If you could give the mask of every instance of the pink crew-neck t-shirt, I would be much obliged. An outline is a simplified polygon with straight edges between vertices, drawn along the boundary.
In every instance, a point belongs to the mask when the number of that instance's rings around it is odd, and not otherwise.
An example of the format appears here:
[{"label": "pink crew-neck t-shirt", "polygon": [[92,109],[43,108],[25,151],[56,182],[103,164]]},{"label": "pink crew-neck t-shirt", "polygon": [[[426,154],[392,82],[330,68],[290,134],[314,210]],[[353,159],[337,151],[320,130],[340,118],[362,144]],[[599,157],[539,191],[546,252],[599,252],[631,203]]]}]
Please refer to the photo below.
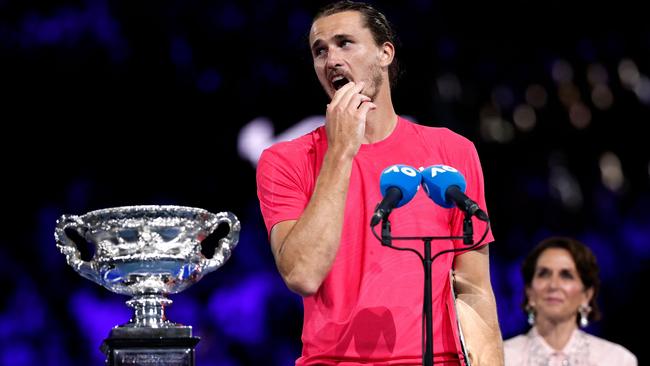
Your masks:
[{"label": "pink crew-neck t-shirt", "polygon": [[[422,363],[422,321],[424,276],[422,263],[414,253],[398,251],[382,246],[370,230],[369,222],[376,206],[382,199],[379,187],[379,176],[385,168],[395,164],[405,164],[417,168],[443,163],[458,169],[467,181],[466,194],[486,210],[482,171],[475,147],[469,140],[447,129],[422,126],[400,117],[394,131],[384,140],[371,144],[363,144],[354,159],[347,198],[340,246],[330,272],[314,296],[303,297],[304,315],[302,336],[303,350],[295,365],[417,365]],[[313,193],[327,147],[325,127],[321,127],[292,141],[277,143],[263,152],[257,168],[257,186],[261,209],[268,232],[279,222],[299,219]],[[457,321],[452,299],[449,275],[454,259],[459,253],[442,254],[432,265],[434,336],[434,357],[436,364],[458,364],[462,354],[459,346]],[[410,203],[393,210],[390,216],[393,236],[462,236],[463,213],[457,209],[446,209],[437,205],[421,189]],[[441,240],[432,242],[432,253],[447,249],[466,247],[461,240]],[[474,239],[477,243],[486,229],[485,223],[473,218]],[[422,241],[395,241],[392,245],[413,248],[423,252]],[[491,230],[483,243],[493,242]]]}]

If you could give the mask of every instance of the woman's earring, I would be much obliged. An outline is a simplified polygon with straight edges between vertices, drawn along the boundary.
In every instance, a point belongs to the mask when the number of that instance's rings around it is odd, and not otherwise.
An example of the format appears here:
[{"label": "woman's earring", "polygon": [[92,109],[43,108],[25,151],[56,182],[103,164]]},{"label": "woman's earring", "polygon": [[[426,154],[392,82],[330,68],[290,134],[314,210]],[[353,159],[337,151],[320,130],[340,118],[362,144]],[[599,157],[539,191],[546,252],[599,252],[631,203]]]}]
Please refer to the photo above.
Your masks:
[{"label": "woman's earring", "polygon": [[586,328],[589,324],[588,316],[591,311],[591,307],[587,305],[583,304],[579,307],[578,311],[580,315],[580,317],[579,324],[581,328]]},{"label": "woman's earring", "polygon": [[527,321],[528,323],[531,327],[535,325],[535,314],[533,306],[532,307],[529,303],[526,307],[527,317]]}]

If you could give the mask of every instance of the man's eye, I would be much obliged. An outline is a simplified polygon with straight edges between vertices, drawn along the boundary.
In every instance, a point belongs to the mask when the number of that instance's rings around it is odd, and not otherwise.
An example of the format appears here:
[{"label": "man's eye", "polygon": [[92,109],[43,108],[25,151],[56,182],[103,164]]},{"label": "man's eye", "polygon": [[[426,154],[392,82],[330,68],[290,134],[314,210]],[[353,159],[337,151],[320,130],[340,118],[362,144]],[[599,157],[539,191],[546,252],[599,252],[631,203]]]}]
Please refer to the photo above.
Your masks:
[{"label": "man's eye", "polygon": [[341,42],[340,46],[343,47],[344,47],[352,43],[352,42],[348,40],[345,40]]},{"label": "man's eye", "polygon": [[314,50],[314,55],[316,56],[320,56],[324,54],[325,52],[325,48],[318,48]]}]

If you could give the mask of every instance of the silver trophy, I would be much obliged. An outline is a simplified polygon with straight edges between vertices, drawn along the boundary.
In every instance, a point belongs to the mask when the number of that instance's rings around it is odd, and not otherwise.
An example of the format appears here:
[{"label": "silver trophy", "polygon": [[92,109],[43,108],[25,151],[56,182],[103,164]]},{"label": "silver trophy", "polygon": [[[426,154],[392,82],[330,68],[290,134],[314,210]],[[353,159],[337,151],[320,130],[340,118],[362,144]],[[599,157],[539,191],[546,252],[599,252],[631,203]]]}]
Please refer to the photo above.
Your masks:
[{"label": "silver trophy", "polygon": [[[191,327],[177,324],[167,320],[164,311],[172,302],[166,295],[180,292],[199,280],[206,274],[218,269],[230,256],[238,241],[240,224],[236,216],[229,212],[211,213],[203,209],[177,206],[125,206],[94,211],[81,215],[62,215],[57,222],[55,233],[57,247],[66,257],[67,263],[83,276],[114,292],[133,297],[125,303],[135,310],[132,319],[127,323],[112,329],[109,339],[172,339],[191,338]],[[227,223],[230,229],[227,235],[220,239],[214,250],[214,255],[209,258],[202,254],[201,242],[212,233],[222,223]],[[95,248],[91,260],[82,260],[80,247],[84,245]],[[146,357],[139,353],[138,358]],[[132,361],[123,360],[124,364]]]}]

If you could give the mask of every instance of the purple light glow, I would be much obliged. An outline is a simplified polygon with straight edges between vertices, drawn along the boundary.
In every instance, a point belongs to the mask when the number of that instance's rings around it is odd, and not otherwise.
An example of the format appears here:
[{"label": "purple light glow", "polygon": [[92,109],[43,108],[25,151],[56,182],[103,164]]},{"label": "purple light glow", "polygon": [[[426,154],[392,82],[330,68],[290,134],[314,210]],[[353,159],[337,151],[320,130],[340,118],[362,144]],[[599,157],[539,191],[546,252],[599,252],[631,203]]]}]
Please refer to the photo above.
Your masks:
[{"label": "purple light glow", "polygon": [[179,324],[192,326],[200,324],[205,318],[201,307],[197,302],[195,298],[188,293],[180,293],[169,297],[173,302],[171,306],[165,310],[168,318],[171,321]]},{"label": "purple light glow", "polygon": [[56,270],[55,274],[59,273],[58,271],[63,270],[66,266],[65,258],[56,247],[53,235],[56,223],[59,216],[58,210],[52,207],[43,207],[38,213],[39,230],[36,234],[36,242],[39,246],[38,252],[42,254],[37,257],[45,267],[50,270]]},{"label": "purple light glow", "polygon": [[647,223],[638,222],[627,220],[622,227],[622,242],[632,253],[634,257],[640,260],[645,259],[647,260],[650,255],[650,223],[646,222]]},{"label": "purple light glow", "polygon": [[217,16],[218,24],[222,27],[228,30],[237,30],[242,28],[246,23],[246,16],[242,11],[236,4],[232,3],[228,3],[223,6],[220,10]]},{"label": "purple light glow", "polygon": [[26,48],[45,46],[63,45],[67,47],[76,47],[88,36],[101,44],[110,48],[114,61],[124,61],[126,43],[120,32],[119,25],[109,12],[106,1],[100,0],[87,1],[84,8],[61,7],[53,16],[46,16],[33,12],[26,15],[18,32],[21,44]]},{"label": "purple light glow", "polygon": [[[516,261],[509,263],[501,263],[497,266],[493,266],[492,269],[497,268],[504,268],[500,276],[500,281],[493,281],[494,290],[498,304],[497,308],[502,334],[506,337],[513,336],[523,331],[526,325],[526,320],[520,305],[523,299],[524,293],[524,286],[519,264],[524,260],[521,258]],[[503,286],[498,285],[503,283]]]},{"label": "purple light glow", "polygon": [[192,49],[188,42],[184,38],[176,36],[172,38],[171,43],[170,51],[171,55],[170,56],[173,63],[179,68],[186,68],[192,66]]},{"label": "purple light glow", "polygon": [[13,293],[11,293],[7,305],[5,314],[0,314],[0,339],[11,339],[17,337],[28,337],[36,335],[45,328],[46,310],[44,307],[45,301],[38,293],[33,283],[23,278],[21,278],[17,283]]},{"label": "purple light glow", "polygon": [[221,77],[217,70],[209,69],[202,72],[197,81],[197,86],[199,90],[205,93],[215,92],[219,87],[221,82]]},{"label": "purple light glow", "polygon": [[588,232],[581,238],[577,238],[590,248],[596,257],[600,270],[600,278],[602,282],[608,282],[617,277],[618,276],[620,259],[611,242],[594,232]]},{"label": "purple light glow", "polygon": [[6,344],[0,351],[0,364],[5,365],[17,366],[21,366],[36,365],[35,353],[33,348],[25,342],[16,342],[14,343]]},{"label": "purple light glow", "polygon": [[257,344],[264,341],[266,316],[266,303],[269,296],[274,290],[274,282],[269,274],[259,273],[250,276],[234,286],[217,290],[209,300],[209,306],[211,318],[217,326],[221,330],[229,337],[240,342],[251,344]]},{"label": "purple light glow", "polygon": [[288,25],[289,23],[290,36],[292,36],[294,42],[303,42],[303,35],[308,32],[311,25],[312,18],[303,10],[295,9],[289,16]]},{"label": "purple light glow", "polygon": [[286,85],[288,78],[288,72],[285,66],[267,62],[263,62],[260,66],[261,71],[263,76],[266,80],[272,84],[277,85]]},{"label": "purple light glow", "polygon": [[457,45],[455,41],[449,38],[442,38],[438,44],[437,51],[439,57],[445,60],[451,60],[455,58],[457,53]]},{"label": "purple light glow", "polygon": [[[123,302],[119,301],[120,297],[108,299],[100,299],[88,291],[82,289],[71,295],[69,306],[69,310],[77,324],[78,331],[83,333],[83,338],[87,339],[87,346],[97,351],[92,353],[97,364],[104,361],[104,355],[99,351],[99,347],[102,342],[108,335],[111,328],[117,325],[123,324],[127,322],[131,314],[128,307]],[[125,296],[120,299],[126,300]]]}]

